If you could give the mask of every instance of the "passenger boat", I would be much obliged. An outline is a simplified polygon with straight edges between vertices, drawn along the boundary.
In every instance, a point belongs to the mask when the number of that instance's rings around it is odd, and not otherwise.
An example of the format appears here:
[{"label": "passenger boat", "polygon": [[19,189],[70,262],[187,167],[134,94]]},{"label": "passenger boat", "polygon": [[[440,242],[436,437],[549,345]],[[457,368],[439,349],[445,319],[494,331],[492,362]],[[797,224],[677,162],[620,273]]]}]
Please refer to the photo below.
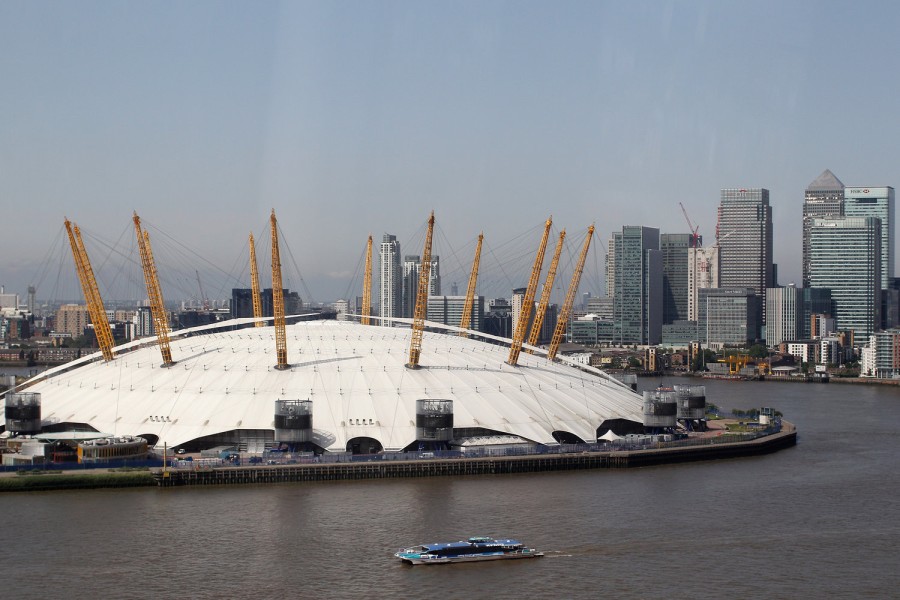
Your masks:
[{"label": "passenger boat", "polygon": [[479,536],[470,538],[466,541],[443,543],[424,544],[400,550],[394,555],[405,563],[414,565],[421,564],[438,564],[508,559],[532,558],[541,557],[545,554],[525,546],[516,540],[508,539],[496,540],[490,537]]}]

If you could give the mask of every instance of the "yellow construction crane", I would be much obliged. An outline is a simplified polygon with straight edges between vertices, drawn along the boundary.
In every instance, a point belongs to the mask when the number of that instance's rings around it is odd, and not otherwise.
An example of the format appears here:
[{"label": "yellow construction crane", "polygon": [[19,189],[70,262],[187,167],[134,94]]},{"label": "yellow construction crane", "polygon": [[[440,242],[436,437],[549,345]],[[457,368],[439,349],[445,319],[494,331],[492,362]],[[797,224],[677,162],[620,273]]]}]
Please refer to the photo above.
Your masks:
[{"label": "yellow construction crane", "polygon": [[593,223],[588,229],[587,235],[580,255],[563,305],[560,311],[552,340],[548,352],[548,359],[552,361],[555,357],[566,330],[569,318],[580,281],[594,229]]},{"label": "yellow construction crane", "polygon": [[371,303],[372,269],[372,257],[373,243],[372,236],[369,234],[367,243],[366,258],[362,301],[361,314],[361,325],[370,325]]},{"label": "yellow construction crane", "polygon": [[[566,233],[564,229],[560,232],[559,240],[549,267],[546,281],[542,290],[542,295],[535,316],[531,331],[528,340],[529,345],[534,346],[538,341],[551,294]],[[529,349],[528,353],[533,353]]]},{"label": "yellow construction crane", "polygon": [[287,360],[286,333],[283,289],[276,217],[273,209],[270,217],[272,250],[272,290],[277,362],[275,369],[284,370],[289,367]]},{"label": "yellow construction crane", "polygon": [[251,231],[249,235],[250,267],[251,279],[251,293],[252,299],[253,315],[256,320],[254,324],[255,328],[264,326],[264,322],[261,320],[263,316],[261,303],[259,277],[254,237]]},{"label": "yellow construction crane", "polygon": [[508,365],[516,366],[525,336],[532,310],[537,286],[539,279],[552,221],[552,216],[545,222],[545,228],[540,246],[534,262],[533,269],[515,328],[508,359]]},{"label": "yellow construction crane", "polygon": [[65,225],[76,265],[76,269],[81,285],[100,350],[105,361],[113,360],[113,353],[112,348],[114,344],[105,310],[82,238],[78,227],[74,225],[74,234],[72,225],[69,220],[65,218]]},{"label": "yellow construction crane", "polygon": [[478,275],[483,238],[483,232],[479,234],[476,247],[475,256],[468,284],[465,302],[459,328],[464,329],[458,334],[462,337],[468,337],[467,329],[471,326],[471,317]]},{"label": "yellow construction crane", "polygon": [[432,211],[429,219],[419,276],[409,355],[409,360],[405,367],[413,369],[418,368],[424,329],[424,322],[427,310],[427,302],[431,263],[431,255],[434,220],[434,212]]},{"label": "yellow construction crane", "polygon": [[719,361],[728,364],[729,368],[729,374],[738,374],[741,370],[747,366],[750,361],[750,358],[748,354],[732,354]]},{"label": "yellow construction crane", "polygon": [[168,316],[165,310],[164,302],[151,249],[149,234],[141,229],[140,219],[135,211],[133,218],[141,259],[148,296],[151,306],[151,313],[155,331],[163,361],[163,366],[167,367],[173,364],[168,334],[169,330]]}]

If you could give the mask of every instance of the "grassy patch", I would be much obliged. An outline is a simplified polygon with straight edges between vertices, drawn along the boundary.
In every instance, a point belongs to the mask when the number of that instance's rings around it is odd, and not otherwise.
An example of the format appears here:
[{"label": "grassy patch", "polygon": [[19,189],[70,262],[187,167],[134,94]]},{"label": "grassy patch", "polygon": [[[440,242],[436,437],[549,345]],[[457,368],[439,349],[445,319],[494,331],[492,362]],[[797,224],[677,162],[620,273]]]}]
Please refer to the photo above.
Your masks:
[{"label": "grassy patch", "polygon": [[43,472],[42,476],[32,476],[9,478],[0,478],[0,492],[7,491],[27,491],[73,489],[112,488],[117,487],[135,487],[155,485],[155,481],[149,471],[135,471],[131,472],[99,473],[94,474],[80,473],[67,475]]}]

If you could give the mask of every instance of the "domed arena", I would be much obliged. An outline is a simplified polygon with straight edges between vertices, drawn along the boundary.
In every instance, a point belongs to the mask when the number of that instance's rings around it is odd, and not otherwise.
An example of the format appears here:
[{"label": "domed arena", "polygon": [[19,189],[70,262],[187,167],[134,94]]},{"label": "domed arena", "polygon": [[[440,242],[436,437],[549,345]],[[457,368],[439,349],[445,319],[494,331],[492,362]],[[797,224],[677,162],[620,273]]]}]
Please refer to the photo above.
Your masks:
[{"label": "domed arena", "polygon": [[544,445],[594,441],[607,430],[642,424],[642,398],[618,381],[594,369],[566,363],[566,358],[552,363],[538,350],[520,355],[517,367],[507,364],[509,340],[459,336],[454,328],[427,321],[418,368],[407,368],[412,330],[401,327],[366,326],[354,321],[302,320],[287,326],[288,369],[276,369],[275,328],[247,326],[252,319],[240,319],[171,333],[172,366],[162,368],[159,347],[145,339],[118,347],[113,361],[105,362],[96,354],[45,372],[27,386],[27,392],[41,393],[42,421],[57,431],[88,430],[119,436],[142,436],[152,445],[198,451],[223,445],[237,445],[244,452],[260,452],[276,443],[276,402],[300,401],[311,411],[310,449],[320,452],[366,453],[422,449],[421,435],[417,435],[417,400],[441,400],[451,408],[452,439],[496,436]]}]

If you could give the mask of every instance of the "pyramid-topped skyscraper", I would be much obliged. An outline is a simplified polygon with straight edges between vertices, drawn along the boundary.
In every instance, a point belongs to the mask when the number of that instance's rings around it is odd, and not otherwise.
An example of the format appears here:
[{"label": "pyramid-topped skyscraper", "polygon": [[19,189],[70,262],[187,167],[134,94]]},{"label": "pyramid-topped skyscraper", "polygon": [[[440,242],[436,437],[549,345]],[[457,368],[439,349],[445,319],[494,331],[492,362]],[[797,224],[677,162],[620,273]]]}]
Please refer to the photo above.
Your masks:
[{"label": "pyramid-topped skyscraper", "polygon": [[839,217],[844,215],[844,185],[830,170],[826,169],[813,181],[809,185],[806,190],[803,209],[802,254],[802,277],[803,287],[809,287],[810,233],[812,219],[824,217]]}]

